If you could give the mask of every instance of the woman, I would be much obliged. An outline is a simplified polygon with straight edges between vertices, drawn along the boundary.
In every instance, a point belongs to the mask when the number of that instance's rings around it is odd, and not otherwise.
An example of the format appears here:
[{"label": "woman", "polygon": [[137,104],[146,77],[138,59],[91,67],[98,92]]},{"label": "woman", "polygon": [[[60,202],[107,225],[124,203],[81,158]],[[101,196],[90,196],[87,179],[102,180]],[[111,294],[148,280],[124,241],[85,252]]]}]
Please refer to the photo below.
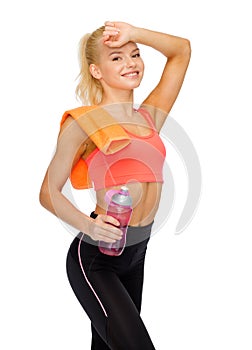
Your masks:
[{"label": "woman", "polygon": [[[104,26],[83,37],[80,46],[81,71],[77,93],[85,105],[92,105],[85,114],[85,107],[66,112],[63,117],[55,154],[47,170],[40,192],[40,201],[43,206],[62,220],[79,230],[80,234],[73,240],[67,256],[67,272],[70,283],[77,297],[90,319],[92,328],[92,349],[141,350],[155,349],[150,337],[140,316],[145,252],[151,233],[151,229],[158,207],[163,181],[162,170],[165,154],[164,146],[159,136],[159,132],[179,93],[190,59],[190,42],[186,39],[137,27],[121,22],[106,22]],[[97,241],[114,242],[120,239],[122,233],[118,227],[120,223],[111,216],[106,215],[105,193],[109,188],[117,189],[126,184],[133,199],[133,210],[127,235],[127,245],[122,254],[116,257],[101,254],[97,246]],[[159,82],[142,103],[139,109],[135,109],[133,103],[133,90],[140,85],[144,71],[144,64],[140,55],[138,43],[152,48],[164,55],[167,59]],[[86,188],[94,186],[97,200],[95,210],[88,216],[75,207],[62,193],[62,189],[69,176],[75,188]],[[99,145],[102,127],[108,131],[111,146],[116,144],[113,135],[116,129],[122,136],[117,149],[105,150]],[[95,121],[104,125],[97,128],[93,127]],[[78,176],[82,177],[82,171],[87,173],[78,184]],[[112,129],[106,129],[106,125],[110,126],[113,120]],[[107,164],[104,170],[102,164]],[[91,125],[91,131],[87,128]]]}]

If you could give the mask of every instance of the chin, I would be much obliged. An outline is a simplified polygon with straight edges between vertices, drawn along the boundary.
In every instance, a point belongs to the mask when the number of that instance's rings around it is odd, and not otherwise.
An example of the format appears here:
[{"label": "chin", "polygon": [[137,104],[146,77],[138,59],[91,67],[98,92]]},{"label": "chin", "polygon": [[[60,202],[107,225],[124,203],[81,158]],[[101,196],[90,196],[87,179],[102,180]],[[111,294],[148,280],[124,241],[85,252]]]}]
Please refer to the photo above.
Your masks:
[{"label": "chin", "polygon": [[127,86],[131,89],[133,89],[139,87],[141,83],[142,79],[135,79],[137,80],[133,80],[129,82],[128,82]]}]

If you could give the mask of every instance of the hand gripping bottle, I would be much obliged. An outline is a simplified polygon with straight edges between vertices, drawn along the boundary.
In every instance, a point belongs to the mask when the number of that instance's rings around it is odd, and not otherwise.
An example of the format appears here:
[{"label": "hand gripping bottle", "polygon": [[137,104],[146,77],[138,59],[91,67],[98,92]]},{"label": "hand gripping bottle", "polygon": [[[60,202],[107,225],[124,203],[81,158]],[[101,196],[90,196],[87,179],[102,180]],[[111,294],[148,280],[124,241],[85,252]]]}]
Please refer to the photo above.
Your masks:
[{"label": "hand gripping bottle", "polygon": [[126,244],[126,235],[129,221],[131,217],[132,211],[132,200],[129,193],[127,186],[122,186],[120,190],[109,190],[106,194],[105,199],[108,204],[107,212],[106,214],[111,216],[117,219],[120,223],[119,229],[123,232],[122,238],[113,243],[108,243],[103,241],[99,241],[99,248],[102,253],[112,256],[119,256],[123,251]]}]

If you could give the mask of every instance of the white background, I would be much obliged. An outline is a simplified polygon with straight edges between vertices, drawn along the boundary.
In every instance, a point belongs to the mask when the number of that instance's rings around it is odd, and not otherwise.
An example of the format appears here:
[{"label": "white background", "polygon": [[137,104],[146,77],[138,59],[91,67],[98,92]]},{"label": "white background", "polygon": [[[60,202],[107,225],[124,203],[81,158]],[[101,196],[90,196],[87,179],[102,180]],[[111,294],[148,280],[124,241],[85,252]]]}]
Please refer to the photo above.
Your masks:
[{"label": "white background", "polygon": [[[90,349],[90,337],[89,320],[77,301],[68,283],[65,271],[65,256],[73,237],[59,221],[41,207],[38,201],[38,194],[43,177],[54,150],[61,116],[65,110],[78,106],[74,93],[78,71],[77,44],[82,35],[95,29],[108,19],[126,21],[135,25],[190,38],[192,48],[192,58],[185,82],[171,115],[185,130],[197,151],[200,160],[203,178],[202,193],[197,213],[188,227],[179,235],[173,234],[186,197],[187,186],[185,169],[172,150],[168,151],[167,160],[173,172],[177,196],[173,212],[161,232],[153,237],[147,255],[142,315],[157,350],[214,350],[233,349],[251,350],[252,307],[251,200],[251,148],[251,67],[252,57],[249,1],[201,1],[197,0],[157,1],[149,3],[135,1],[64,1],[9,1],[1,2],[0,16],[1,56],[0,76],[1,92],[1,246],[0,260],[1,272],[1,349]],[[141,52],[146,64],[146,74],[142,86],[135,94],[138,103],[158,80],[162,61],[158,53],[147,49]],[[91,200],[85,193],[82,201]]]}]

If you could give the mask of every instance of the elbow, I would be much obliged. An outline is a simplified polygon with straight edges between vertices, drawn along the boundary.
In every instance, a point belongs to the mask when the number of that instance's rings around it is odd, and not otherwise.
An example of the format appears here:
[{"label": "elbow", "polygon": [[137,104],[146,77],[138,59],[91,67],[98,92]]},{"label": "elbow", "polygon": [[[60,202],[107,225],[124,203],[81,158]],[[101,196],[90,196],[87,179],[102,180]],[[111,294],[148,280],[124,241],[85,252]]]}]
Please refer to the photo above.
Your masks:
[{"label": "elbow", "polygon": [[190,61],[191,53],[191,44],[189,39],[183,38],[179,38],[177,44],[175,51],[173,53],[168,59],[176,59],[180,62],[182,61],[187,63]]},{"label": "elbow", "polygon": [[185,49],[189,58],[191,57],[192,49],[190,40],[186,39],[186,45],[185,43],[186,48]]},{"label": "elbow", "polygon": [[184,38],[182,39],[181,40],[180,45],[179,45],[176,57],[180,63],[183,62],[186,66],[189,64],[191,56],[191,45],[189,40]]},{"label": "elbow", "polygon": [[39,201],[41,205],[42,206],[49,211],[53,213],[55,212],[53,207],[52,202],[51,192],[49,188],[47,179],[45,177],[45,179],[42,184],[39,194]]},{"label": "elbow", "polygon": [[190,40],[186,39],[184,39],[183,50],[183,54],[188,57],[189,57],[190,60],[191,52],[191,45]]},{"label": "elbow", "polygon": [[41,205],[43,207],[50,212],[55,215],[56,215],[55,204],[55,200],[53,200],[53,196],[54,197],[56,192],[49,185],[47,176],[46,176],[42,184],[39,194],[39,202]]},{"label": "elbow", "polygon": [[39,202],[41,205],[42,206],[47,209],[48,205],[48,202],[49,192],[45,185],[43,184],[42,184],[39,194]]}]

